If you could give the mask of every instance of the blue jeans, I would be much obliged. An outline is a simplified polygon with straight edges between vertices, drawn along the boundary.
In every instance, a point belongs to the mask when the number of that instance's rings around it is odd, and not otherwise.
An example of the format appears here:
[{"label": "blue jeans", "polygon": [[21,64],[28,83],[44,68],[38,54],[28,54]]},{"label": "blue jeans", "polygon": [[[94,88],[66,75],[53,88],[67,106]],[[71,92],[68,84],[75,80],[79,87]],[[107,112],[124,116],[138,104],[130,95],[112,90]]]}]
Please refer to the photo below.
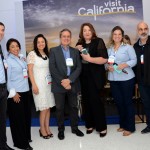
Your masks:
[{"label": "blue jeans", "polygon": [[134,78],[126,81],[110,81],[110,85],[112,92],[112,94],[114,98],[114,100],[117,106],[120,117],[120,128],[123,128],[128,131],[133,132],[135,131],[135,114],[134,105],[132,99],[133,94],[134,84],[135,83]]},{"label": "blue jeans", "polygon": [[141,83],[137,86],[139,86],[139,89],[142,102],[143,102],[145,114],[146,114],[146,122],[148,127],[150,128],[150,86],[147,86]]}]

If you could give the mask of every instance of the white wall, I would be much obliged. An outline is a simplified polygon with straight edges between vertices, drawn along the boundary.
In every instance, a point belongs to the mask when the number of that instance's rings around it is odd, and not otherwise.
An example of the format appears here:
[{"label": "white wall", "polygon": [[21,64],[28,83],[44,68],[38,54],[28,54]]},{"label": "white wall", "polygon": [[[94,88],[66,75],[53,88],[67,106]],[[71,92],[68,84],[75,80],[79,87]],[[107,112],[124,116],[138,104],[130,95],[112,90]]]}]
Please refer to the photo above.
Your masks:
[{"label": "white wall", "polygon": [[23,8],[22,1],[24,0],[0,0],[0,22],[3,22],[5,25],[5,36],[3,40],[2,39],[2,44],[3,50],[6,50],[6,43],[9,38],[14,38],[18,39],[21,44],[22,49],[21,49],[23,54],[25,54],[26,51],[25,46],[25,40],[24,29],[23,12]]},{"label": "white wall", "polygon": [[[20,41],[22,48],[23,53],[25,54],[26,49],[25,48],[25,40],[24,29],[23,14],[23,10],[22,1],[24,0],[0,0],[0,21],[4,23],[6,27],[5,36],[3,42],[2,40],[2,45],[3,49],[7,49],[5,48],[6,42],[10,37],[16,38]],[[143,0],[143,5],[144,21],[148,23],[148,24],[150,28],[150,16],[149,18],[150,10],[150,0]],[[42,0],[41,1],[42,3]]]}]

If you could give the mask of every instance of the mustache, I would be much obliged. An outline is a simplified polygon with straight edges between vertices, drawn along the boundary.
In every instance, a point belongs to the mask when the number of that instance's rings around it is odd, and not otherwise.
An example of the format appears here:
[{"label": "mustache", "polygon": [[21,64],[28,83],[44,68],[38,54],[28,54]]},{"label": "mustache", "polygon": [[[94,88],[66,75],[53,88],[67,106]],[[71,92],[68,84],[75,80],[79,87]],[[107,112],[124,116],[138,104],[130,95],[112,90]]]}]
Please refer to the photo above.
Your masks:
[{"label": "mustache", "polygon": [[144,32],[138,36],[140,37],[138,38],[146,38],[148,36],[149,32]]},{"label": "mustache", "polygon": [[142,33],[141,36],[145,36],[149,34],[145,32],[146,33]]}]

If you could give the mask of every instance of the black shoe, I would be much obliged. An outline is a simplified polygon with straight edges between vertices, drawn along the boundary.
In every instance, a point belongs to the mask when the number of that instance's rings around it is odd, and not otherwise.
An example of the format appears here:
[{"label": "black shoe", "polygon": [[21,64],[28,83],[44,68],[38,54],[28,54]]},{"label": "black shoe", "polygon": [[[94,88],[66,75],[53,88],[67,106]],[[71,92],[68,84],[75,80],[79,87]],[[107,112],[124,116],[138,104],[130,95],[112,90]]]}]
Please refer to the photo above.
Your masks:
[{"label": "black shoe", "polygon": [[86,133],[87,134],[91,134],[93,131],[93,129],[88,130],[87,128]]},{"label": "black shoe", "polygon": [[64,131],[60,131],[59,130],[58,135],[59,140],[63,140],[65,138],[64,133]]},{"label": "black shoe", "polygon": [[78,136],[82,137],[83,136],[85,135],[78,129],[74,129],[76,130],[72,130],[72,133],[77,135]]},{"label": "black shoe", "polygon": [[100,137],[105,137],[107,133],[108,132],[104,133],[100,133]]},{"label": "black shoe", "polygon": [[142,134],[150,133],[150,128],[148,127],[147,127],[141,131],[141,135]]},{"label": "black shoe", "polygon": [[51,138],[52,138],[55,136],[51,133],[47,135]]},{"label": "black shoe", "polygon": [[101,132],[99,133],[100,137],[105,137],[107,134],[107,129],[106,132]]},{"label": "black shoe", "polygon": [[31,139],[27,141],[29,142],[29,143],[33,141]]},{"label": "black shoe", "polygon": [[6,144],[5,147],[1,148],[4,150],[14,150],[14,149],[10,147]]},{"label": "black shoe", "polygon": [[39,133],[40,137],[44,138],[45,139],[49,139],[50,138],[47,134],[46,136],[42,135],[41,131],[39,129]]},{"label": "black shoe", "polygon": [[25,149],[26,150],[32,150],[34,149],[30,146]]}]

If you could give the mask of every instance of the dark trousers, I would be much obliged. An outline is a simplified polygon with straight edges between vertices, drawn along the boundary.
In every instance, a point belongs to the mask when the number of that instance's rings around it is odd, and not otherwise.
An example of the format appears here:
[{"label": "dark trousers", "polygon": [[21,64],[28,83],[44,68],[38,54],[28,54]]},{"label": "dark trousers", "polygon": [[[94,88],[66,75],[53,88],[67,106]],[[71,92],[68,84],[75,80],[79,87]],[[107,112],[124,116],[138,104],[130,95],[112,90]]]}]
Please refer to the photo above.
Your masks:
[{"label": "dark trousers", "polygon": [[135,130],[135,114],[134,105],[132,100],[134,84],[135,83],[134,78],[126,81],[110,81],[111,91],[112,89],[112,94],[113,96],[118,109],[120,117],[120,128],[123,128],[128,131],[134,132]]},{"label": "dark trousers", "polygon": [[106,123],[105,112],[104,105],[101,99],[100,92],[101,94],[101,90],[98,89],[95,84],[91,77],[93,77],[92,76],[88,70],[88,69],[84,72],[82,72],[81,77],[81,92],[82,96],[83,106],[85,110],[84,114],[85,116],[85,122],[86,128],[96,128],[96,131],[100,132],[106,129],[107,129]]},{"label": "dark trousers", "polygon": [[64,111],[66,96],[67,96],[68,103],[69,107],[69,112],[71,124],[72,131],[73,130],[77,129],[78,123],[78,115],[77,100],[77,94],[75,93],[69,92],[65,92],[67,93],[54,93],[55,100],[56,106],[56,113],[58,126],[58,130],[60,131],[64,131],[65,127],[64,129]]},{"label": "dark trousers", "polygon": [[20,97],[20,102],[16,104],[12,98],[8,99],[8,111],[10,123],[10,127],[12,135],[13,143],[14,141],[14,146],[20,148],[20,149],[24,149],[28,147],[29,146],[29,142],[28,142],[31,138],[31,134],[30,130],[31,124],[31,112],[29,96],[29,92],[28,92],[19,93]]},{"label": "dark trousers", "polygon": [[5,147],[6,141],[6,115],[7,101],[7,91],[6,87],[0,87],[0,150],[4,145]]},{"label": "dark trousers", "polygon": [[145,114],[146,114],[146,122],[148,127],[150,128],[150,86],[142,85],[144,84],[139,84],[138,87],[139,85],[140,94],[142,102],[143,102]]}]

